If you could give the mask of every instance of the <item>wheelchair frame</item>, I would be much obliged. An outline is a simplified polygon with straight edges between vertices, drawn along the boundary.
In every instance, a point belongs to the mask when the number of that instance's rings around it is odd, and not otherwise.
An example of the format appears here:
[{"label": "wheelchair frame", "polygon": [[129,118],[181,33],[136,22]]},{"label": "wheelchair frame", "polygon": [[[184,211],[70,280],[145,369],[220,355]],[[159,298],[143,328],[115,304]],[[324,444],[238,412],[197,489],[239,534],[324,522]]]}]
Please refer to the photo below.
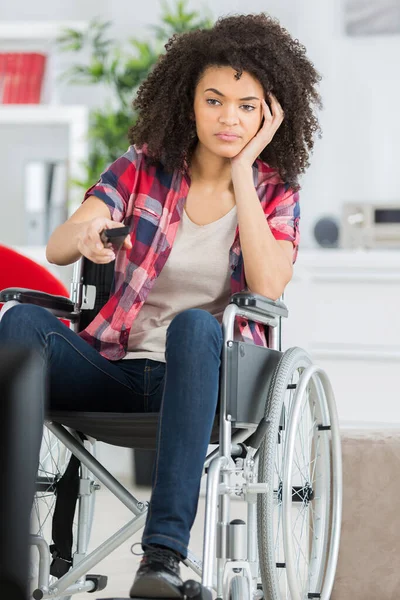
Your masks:
[{"label": "wheelchair frame", "polygon": [[[268,348],[263,350],[275,351],[275,366],[281,354],[281,319],[287,316],[287,309],[282,302],[259,297],[262,307],[252,306],[239,306],[231,301],[224,311],[222,320],[223,338],[221,369],[220,398],[219,446],[207,455],[204,466],[207,471],[206,509],[202,561],[189,551],[184,563],[200,576],[203,588],[209,591],[216,590],[218,598],[222,598],[231,578],[235,576],[233,569],[242,569],[248,583],[248,598],[252,598],[253,582],[258,577],[257,510],[255,501],[257,494],[266,492],[269,486],[264,483],[254,483],[245,473],[247,497],[253,497],[253,501],[247,501],[247,534],[243,530],[242,523],[229,522],[229,465],[232,458],[242,456],[243,450],[242,443],[255,436],[260,438],[265,422],[260,424],[235,422],[236,431],[232,434],[232,420],[228,410],[229,349],[234,345],[234,323],[237,315],[267,325]],[[84,591],[90,592],[99,589],[98,582],[91,576],[86,577],[92,568],[144,526],[148,504],[138,500],[92,456],[78,436],[72,433],[63,425],[46,419],[45,425],[81,462],[77,550],[74,555],[72,568],[57,581],[50,585],[50,551],[47,543],[41,536],[34,536],[31,543],[39,549],[39,565],[38,588],[33,594],[34,600],[67,596]],[[134,514],[134,518],[116,532],[93,551],[87,555],[88,540],[83,525],[87,524],[89,518],[91,495],[94,491],[90,473],[105,486]],[[79,316],[84,307],[91,308],[92,303],[88,296],[90,291],[82,284],[83,258],[74,264],[74,273],[71,288],[71,298],[74,303],[74,312],[57,311],[57,316],[71,320],[73,330],[78,331]],[[331,544],[338,551],[340,531],[333,531]],[[254,461],[258,446],[247,448],[249,459]],[[334,498],[336,509],[341,515],[341,493]],[[339,442],[337,438],[333,441],[337,448]],[[254,294],[248,293],[247,298],[254,298]]]}]

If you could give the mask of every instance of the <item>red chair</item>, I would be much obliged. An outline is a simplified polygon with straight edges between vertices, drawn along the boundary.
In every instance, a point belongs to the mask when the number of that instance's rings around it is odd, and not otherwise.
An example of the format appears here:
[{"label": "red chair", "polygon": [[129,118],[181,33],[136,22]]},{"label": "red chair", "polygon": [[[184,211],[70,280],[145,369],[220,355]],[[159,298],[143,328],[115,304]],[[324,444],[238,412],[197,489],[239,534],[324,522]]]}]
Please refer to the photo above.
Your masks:
[{"label": "red chair", "polygon": [[0,244],[0,290],[12,287],[21,287],[45,292],[68,297],[70,296],[69,292],[62,282],[57,279],[53,274],[44,267],[16,251]]},{"label": "red chair", "polygon": [[[9,288],[25,288],[45,292],[54,295],[70,297],[69,292],[62,282],[57,279],[53,274],[44,267],[31,259],[10,248],[0,244],[0,291]],[[68,328],[71,324],[66,320],[61,320]],[[0,311],[4,303],[0,302]]]}]

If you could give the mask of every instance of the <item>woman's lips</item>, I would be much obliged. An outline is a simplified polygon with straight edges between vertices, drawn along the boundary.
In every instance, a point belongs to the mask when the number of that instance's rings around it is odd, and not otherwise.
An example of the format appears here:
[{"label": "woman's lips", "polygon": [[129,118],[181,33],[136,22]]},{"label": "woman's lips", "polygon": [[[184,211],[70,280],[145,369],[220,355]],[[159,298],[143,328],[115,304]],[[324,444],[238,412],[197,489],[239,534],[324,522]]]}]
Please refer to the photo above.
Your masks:
[{"label": "woman's lips", "polygon": [[231,134],[216,134],[216,138],[217,136],[220,140],[227,141],[234,141],[240,138],[239,137],[239,136]]}]

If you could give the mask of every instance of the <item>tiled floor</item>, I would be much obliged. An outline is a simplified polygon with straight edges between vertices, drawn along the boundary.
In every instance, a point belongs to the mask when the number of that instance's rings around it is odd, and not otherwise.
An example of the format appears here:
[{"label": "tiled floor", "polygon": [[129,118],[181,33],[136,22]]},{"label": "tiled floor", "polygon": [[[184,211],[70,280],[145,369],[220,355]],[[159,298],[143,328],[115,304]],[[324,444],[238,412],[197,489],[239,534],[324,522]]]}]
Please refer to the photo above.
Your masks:
[{"label": "tiled floor", "polygon": [[[142,531],[138,531],[130,540],[122,545],[94,568],[93,573],[108,575],[108,585],[105,590],[94,594],[80,593],[72,597],[77,600],[93,600],[97,598],[128,598],[130,588],[141,557],[132,555],[130,548],[136,542],[140,542]],[[117,500],[108,490],[103,488],[96,493],[95,513],[93,531],[91,537],[90,549],[97,547],[101,542],[132,518],[130,511]],[[190,548],[200,559],[202,555],[202,536],[204,521],[204,510],[205,498],[201,493],[197,516],[191,534]],[[231,518],[245,518],[244,513],[245,505],[241,502],[233,501],[231,505]],[[130,489],[137,499],[144,501],[149,500],[150,492],[147,488],[134,489],[130,486]],[[182,579],[199,579],[192,570],[182,564],[181,571]],[[141,552],[140,545],[134,547],[134,552]]]}]

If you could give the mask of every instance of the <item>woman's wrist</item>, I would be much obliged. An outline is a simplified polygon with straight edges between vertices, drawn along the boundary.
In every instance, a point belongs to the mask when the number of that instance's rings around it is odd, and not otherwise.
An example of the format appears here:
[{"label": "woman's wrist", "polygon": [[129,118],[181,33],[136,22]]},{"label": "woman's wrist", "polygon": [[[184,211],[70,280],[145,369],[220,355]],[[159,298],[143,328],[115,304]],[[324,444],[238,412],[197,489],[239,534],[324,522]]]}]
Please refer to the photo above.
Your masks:
[{"label": "woman's wrist", "polygon": [[253,175],[252,166],[247,164],[243,162],[239,162],[235,163],[232,163],[231,171],[233,184],[235,185],[235,180],[246,178],[253,179]]}]

